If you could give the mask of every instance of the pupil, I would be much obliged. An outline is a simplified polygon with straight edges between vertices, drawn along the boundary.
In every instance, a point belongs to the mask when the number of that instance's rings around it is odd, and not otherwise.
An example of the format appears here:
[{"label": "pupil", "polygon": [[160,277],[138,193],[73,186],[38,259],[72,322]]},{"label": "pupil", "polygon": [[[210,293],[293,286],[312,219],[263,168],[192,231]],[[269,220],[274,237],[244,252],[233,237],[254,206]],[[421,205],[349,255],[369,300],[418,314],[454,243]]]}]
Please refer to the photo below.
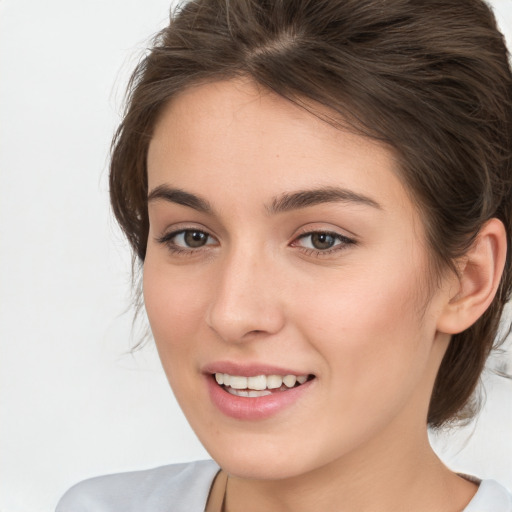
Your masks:
[{"label": "pupil", "polygon": [[204,233],[196,231],[189,231],[185,233],[185,241],[188,246],[194,248],[204,246],[207,240],[207,235]]},{"label": "pupil", "polygon": [[331,248],[335,244],[335,239],[332,235],[324,233],[316,233],[312,235],[312,244],[316,249],[323,250]]}]

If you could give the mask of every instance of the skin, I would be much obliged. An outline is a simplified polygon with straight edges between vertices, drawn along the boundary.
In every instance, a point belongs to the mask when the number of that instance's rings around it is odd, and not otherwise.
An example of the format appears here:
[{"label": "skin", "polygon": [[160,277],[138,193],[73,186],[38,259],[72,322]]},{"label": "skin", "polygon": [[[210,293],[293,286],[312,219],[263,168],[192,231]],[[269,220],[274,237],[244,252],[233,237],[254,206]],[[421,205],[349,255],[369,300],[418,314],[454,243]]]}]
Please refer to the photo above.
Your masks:
[{"label": "skin", "polygon": [[[150,227],[143,283],[146,309],[165,372],[182,409],[202,443],[228,475],[226,511],[424,511],[462,511],[476,491],[476,486],[450,472],[437,458],[428,444],[426,418],[434,380],[452,332],[461,328],[451,317],[465,307],[452,305],[461,292],[460,280],[448,272],[434,291],[427,284],[429,255],[420,214],[400,180],[392,150],[367,138],[331,127],[298,107],[245,79],[204,84],[184,91],[165,108],[154,131],[148,154],[149,193],[160,187],[177,188],[208,201],[210,212],[155,196],[149,202]],[[240,363],[260,363],[295,368],[316,378],[296,403],[265,420],[247,421],[226,417],[211,402],[201,368],[218,360]],[[338,186],[372,201],[334,200],[278,212],[269,207],[285,194]],[[340,235],[331,251],[312,249],[312,231]],[[184,229],[205,232],[207,244],[191,249],[182,235],[168,236]]]}]

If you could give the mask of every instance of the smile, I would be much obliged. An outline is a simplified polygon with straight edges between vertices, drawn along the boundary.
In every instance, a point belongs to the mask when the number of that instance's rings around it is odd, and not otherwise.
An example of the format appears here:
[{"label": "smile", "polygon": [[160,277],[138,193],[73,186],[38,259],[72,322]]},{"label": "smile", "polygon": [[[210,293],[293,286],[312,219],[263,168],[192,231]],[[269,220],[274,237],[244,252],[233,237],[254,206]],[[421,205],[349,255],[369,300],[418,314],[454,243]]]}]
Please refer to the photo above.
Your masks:
[{"label": "smile", "polygon": [[270,395],[276,392],[285,391],[291,388],[304,384],[307,380],[314,376],[300,375],[261,375],[249,377],[232,375],[225,373],[215,373],[215,381],[221,386],[230,394],[235,396],[252,398],[266,396]]},{"label": "smile", "polygon": [[282,413],[302,401],[314,395],[318,380],[317,375],[307,373],[303,370],[282,367],[258,362],[241,364],[230,361],[217,361],[205,365],[201,369],[211,402],[219,412],[228,417],[244,421],[256,421],[268,419]]}]

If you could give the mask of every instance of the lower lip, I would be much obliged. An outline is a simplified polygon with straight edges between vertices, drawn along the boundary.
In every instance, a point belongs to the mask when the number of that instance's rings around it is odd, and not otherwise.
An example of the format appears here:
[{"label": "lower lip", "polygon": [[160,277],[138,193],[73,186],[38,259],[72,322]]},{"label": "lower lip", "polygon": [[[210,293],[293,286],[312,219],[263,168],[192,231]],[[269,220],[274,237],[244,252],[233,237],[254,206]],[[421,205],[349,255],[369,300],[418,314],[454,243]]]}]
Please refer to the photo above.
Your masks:
[{"label": "lower lip", "polygon": [[310,380],[303,384],[285,391],[274,392],[272,394],[260,397],[242,397],[230,394],[223,387],[219,386],[211,375],[207,375],[206,378],[210,397],[213,402],[220,411],[227,416],[241,420],[259,420],[268,418],[277,414],[295,403],[310,389],[312,384],[315,379]]}]

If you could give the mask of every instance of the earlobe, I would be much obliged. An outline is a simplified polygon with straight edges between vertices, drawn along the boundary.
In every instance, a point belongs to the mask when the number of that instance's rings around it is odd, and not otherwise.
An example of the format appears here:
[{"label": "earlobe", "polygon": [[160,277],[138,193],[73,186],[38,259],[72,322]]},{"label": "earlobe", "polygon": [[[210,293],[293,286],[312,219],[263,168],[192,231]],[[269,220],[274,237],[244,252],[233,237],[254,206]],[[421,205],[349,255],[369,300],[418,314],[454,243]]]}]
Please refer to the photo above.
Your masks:
[{"label": "earlobe", "polygon": [[498,288],[505,264],[507,247],[505,228],[500,220],[494,218],[485,223],[471,247],[460,262],[457,291],[449,297],[438,320],[437,331],[449,334],[457,334],[468,328],[476,322],[491,304]]}]

